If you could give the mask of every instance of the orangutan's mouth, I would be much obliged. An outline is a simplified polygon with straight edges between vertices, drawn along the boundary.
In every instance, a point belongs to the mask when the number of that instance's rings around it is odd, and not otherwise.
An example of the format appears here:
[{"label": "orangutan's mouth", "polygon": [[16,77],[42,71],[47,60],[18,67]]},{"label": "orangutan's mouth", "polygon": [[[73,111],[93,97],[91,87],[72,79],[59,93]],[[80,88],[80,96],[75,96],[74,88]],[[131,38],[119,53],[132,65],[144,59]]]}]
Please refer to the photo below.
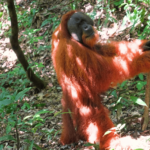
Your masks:
[{"label": "orangutan's mouth", "polygon": [[94,32],[90,33],[87,37],[86,35],[86,38],[93,37],[94,36]]}]

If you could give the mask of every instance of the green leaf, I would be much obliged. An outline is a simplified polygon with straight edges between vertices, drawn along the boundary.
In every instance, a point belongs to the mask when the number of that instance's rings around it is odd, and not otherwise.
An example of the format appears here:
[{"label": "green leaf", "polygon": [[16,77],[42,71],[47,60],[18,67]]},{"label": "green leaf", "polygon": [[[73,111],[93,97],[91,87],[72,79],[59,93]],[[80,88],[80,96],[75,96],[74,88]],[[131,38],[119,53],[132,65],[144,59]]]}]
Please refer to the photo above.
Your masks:
[{"label": "green leaf", "polygon": [[[116,104],[118,104],[118,105],[121,104],[121,99],[122,99],[122,97],[119,97],[119,99],[117,100]],[[122,106],[122,105],[121,105]]]},{"label": "green leaf", "polygon": [[124,5],[124,1],[122,0],[118,0],[120,1],[115,1],[113,2],[115,6],[118,6],[122,4],[123,3]]},{"label": "green leaf", "polygon": [[59,90],[63,89],[59,86],[59,87],[56,88]]},{"label": "green leaf", "polygon": [[128,80],[124,81],[121,83],[121,87],[124,87],[126,85],[127,81]]},{"label": "green leaf", "polygon": [[6,130],[6,134],[10,133],[12,127],[9,125],[7,125]]},{"label": "green leaf", "polygon": [[36,64],[38,68],[41,68],[45,66],[41,63],[40,64],[36,63],[34,64]]},{"label": "green leaf", "polygon": [[24,140],[24,141],[30,144],[29,150],[33,150],[30,148],[33,148],[33,146],[38,150],[42,150],[38,145],[33,142],[35,141],[31,141],[27,139]]},{"label": "green leaf", "polygon": [[5,145],[0,145],[0,150],[3,150],[4,146]]},{"label": "green leaf", "polygon": [[139,74],[138,77],[142,80],[144,80],[144,75],[143,74]]},{"label": "green leaf", "polygon": [[25,119],[22,120],[25,120],[34,116],[30,115],[23,118]]},{"label": "green leaf", "polygon": [[117,97],[116,89],[115,91],[114,89],[111,93],[111,95],[114,95],[112,96]]},{"label": "green leaf", "polygon": [[7,105],[11,104],[11,103],[14,101],[10,99],[6,99],[2,101],[0,101],[0,109]]},{"label": "green leaf", "polygon": [[0,19],[2,17],[3,13],[4,12],[0,12]]},{"label": "green leaf", "polygon": [[25,108],[30,109],[30,104],[26,102],[25,102],[21,108],[22,109],[27,109]]},{"label": "green leaf", "polygon": [[97,144],[88,143],[84,144],[84,146],[89,147],[90,146],[94,146],[94,149],[96,146],[98,150],[99,149],[99,145]]},{"label": "green leaf", "polygon": [[16,101],[23,97],[25,93],[29,91],[31,88],[30,86],[29,88],[25,88],[24,90],[20,92],[16,95],[15,100]]},{"label": "green leaf", "polygon": [[118,129],[116,130],[120,130],[119,131],[123,129],[124,128],[126,124],[118,124],[116,128]]},{"label": "green leaf", "polygon": [[104,134],[104,136],[112,132],[113,131],[108,130],[110,131],[106,131]]},{"label": "green leaf", "polygon": [[55,113],[54,116],[58,116],[58,115],[62,114],[62,111],[59,111]]},{"label": "green leaf", "polygon": [[34,142],[33,139],[30,143],[29,150],[33,150],[33,146]]},{"label": "green leaf", "polygon": [[0,141],[2,141],[11,140],[16,141],[15,137],[14,139],[13,136],[9,135],[5,135],[7,136],[0,137]]},{"label": "green leaf", "polygon": [[147,106],[145,102],[141,99],[137,97],[131,96],[130,97],[133,102],[143,106]]},{"label": "green leaf", "polygon": [[43,21],[41,27],[45,26],[46,24],[50,24],[52,21],[51,16],[49,16],[49,18]]},{"label": "green leaf", "polygon": [[38,150],[44,150],[42,149],[38,146],[38,145],[34,143],[34,147]]},{"label": "green leaf", "polygon": [[46,114],[44,113],[49,113],[49,110],[45,109],[41,110],[35,113],[37,114],[34,115]]},{"label": "green leaf", "polygon": [[143,81],[139,81],[136,85],[137,89],[140,90],[144,87],[142,86],[145,86],[147,82]]}]

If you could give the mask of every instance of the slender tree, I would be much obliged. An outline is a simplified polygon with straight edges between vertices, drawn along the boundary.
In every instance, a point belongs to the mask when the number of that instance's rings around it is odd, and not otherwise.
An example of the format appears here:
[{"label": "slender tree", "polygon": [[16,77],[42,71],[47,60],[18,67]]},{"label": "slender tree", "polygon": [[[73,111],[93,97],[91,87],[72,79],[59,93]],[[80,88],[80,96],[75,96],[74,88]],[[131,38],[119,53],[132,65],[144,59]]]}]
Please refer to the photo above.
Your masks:
[{"label": "slender tree", "polygon": [[14,4],[14,0],[7,0],[8,7],[10,19],[11,19],[11,33],[10,42],[13,50],[16,54],[18,59],[22,65],[24,69],[26,72],[27,76],[32,83],[33,81],[33,83],[36,87],[42,89],[43,87],[44,89],[46,85],[44,81],[43,81],[38,77],[34,74],[33,70],[29,67],[29,64],[26,59],[23,52],[22,51],[19,45],[18,36],[18,24],[16,12]]},{"label": "slender tree", "polygon": [[145,98],[145,103],[148,105],[144,107],[144,112],[142,120],[142,129],[143,131],[146,130],[147,126],[148,126],[149,118],[149,109],[150,95],[150,73],[148,73],[146,77],[147,79],[146,91]]}]

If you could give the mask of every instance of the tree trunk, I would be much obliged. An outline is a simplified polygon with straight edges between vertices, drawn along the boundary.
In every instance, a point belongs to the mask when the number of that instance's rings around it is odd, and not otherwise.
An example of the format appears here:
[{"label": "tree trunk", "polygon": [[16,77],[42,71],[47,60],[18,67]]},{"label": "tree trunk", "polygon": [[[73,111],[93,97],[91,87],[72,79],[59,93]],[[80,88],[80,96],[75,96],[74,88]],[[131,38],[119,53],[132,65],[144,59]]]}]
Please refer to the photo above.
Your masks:
[{"label": "tree trunk", "polygon": [[12,31],[11,29],[12,34],[10,38],[10,42],[13,50],[16,54],[18,59],[22,65],[27,74],[27,76],[32,83],[33,81],[33,83],[36,87],[41,89],[46,87],[46,85],[40,78],[35,75],[31,68],[29,68],[29,65],[19,45],[18,38],[18,26],[17,17],[14,4],[14,0],[7,0],[8,6],[9,14],[11,21],[11,25]]},{"label": "tree trunk", "polygon": [[142,125],[142,129],[143,131],[147,128],[149,119],[149,108],[150,94],[150,73],[148,73],[146,78],[147,78],[146,92],[145,97],[145,102],[147,106],[144,107],[144,113],[142,119],[142,123],[143,121]]}]

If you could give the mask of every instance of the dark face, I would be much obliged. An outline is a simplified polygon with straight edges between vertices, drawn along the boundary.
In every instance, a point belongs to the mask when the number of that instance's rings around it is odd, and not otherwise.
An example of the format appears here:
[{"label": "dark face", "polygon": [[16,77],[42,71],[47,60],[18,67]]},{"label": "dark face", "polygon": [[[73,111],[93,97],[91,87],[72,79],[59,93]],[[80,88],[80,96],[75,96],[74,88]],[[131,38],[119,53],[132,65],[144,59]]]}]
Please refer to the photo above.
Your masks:
[{"label": "dark face", "polygon": [[81,44],[82,42],[82,35],[85,34],[87,38],[88,37],[89,37],[93,35],[94,33],[92,26],[93,26],[93,21],[90,17],[85,14],[81,12],[77,12],[73,14],[69,20],[67,24],[67,25],[69,32],[71,35],[75,40],[80,42]]}]

